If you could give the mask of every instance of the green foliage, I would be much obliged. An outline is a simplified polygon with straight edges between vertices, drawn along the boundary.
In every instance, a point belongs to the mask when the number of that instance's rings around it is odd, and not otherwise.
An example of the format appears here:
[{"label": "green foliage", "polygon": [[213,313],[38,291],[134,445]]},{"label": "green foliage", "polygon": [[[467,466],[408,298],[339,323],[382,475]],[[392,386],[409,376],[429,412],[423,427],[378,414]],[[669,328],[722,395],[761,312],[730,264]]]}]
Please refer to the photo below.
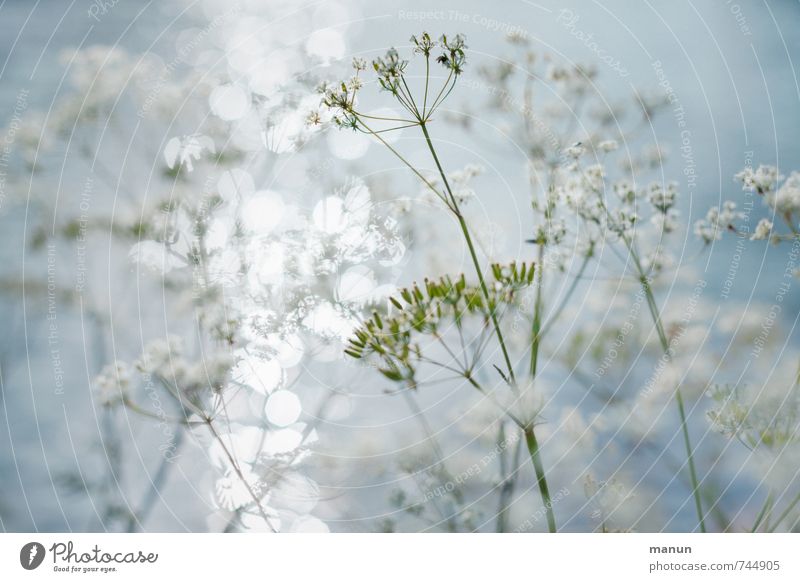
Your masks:
[{"label": "green foliage", "polygon": [[381,314],[377,312],[360,327],[349,341],[345,353],[353,358],[362,359],[372,356],[378,359],[377,369],[385,377],[394,382],[403,382],[415,387],[418,364],[425,359],[419,341],[422,337],[438,338],[443,331],[452,324],[461,329],[466,318],[476,318],[487,324],[493,314],[501,313],[516,302],[520,292],[532,285],[535,271],[533,263],[511,263],[505,266],[494,264],[491,269],[494,280],[488,282],[488,301],[480,286],[467,283],[463,274],[454,280],[448,275],[436,281],[426,279],[421,287],[415,283],[412,287],[400,290],[399,297],[390,299],[393,313]]}]

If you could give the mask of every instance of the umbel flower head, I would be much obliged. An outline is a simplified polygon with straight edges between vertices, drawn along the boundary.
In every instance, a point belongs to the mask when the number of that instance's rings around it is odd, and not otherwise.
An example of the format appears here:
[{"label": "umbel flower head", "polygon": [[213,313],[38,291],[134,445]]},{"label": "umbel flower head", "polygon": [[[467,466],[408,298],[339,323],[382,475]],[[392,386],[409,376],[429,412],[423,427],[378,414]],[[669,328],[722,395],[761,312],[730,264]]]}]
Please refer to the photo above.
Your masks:
[{"label": "umbel flower head", "polygon": [[800,440],[800,393],[796,386],[791,386],[788,391],[783,392],[773,389],[776,393],[764,394],[753,394],[753,390],[743,390],[733,386],[716,386],[708,393],[716,406],[706,413],[713,428],[724,435],[738,440],[750,449],[764,448],[773,451],[778,451]]},{"label": "umbel flower head", "polygon": [[415,388],[417,367],[424,358],[419,342],[422,337],[432,337],[440,340],[451,323],[460,331],[468,318],[476,318],[487,325],[493,313],[515,302],[519,293],[532,284],[535,270],[533,263],[511,264],[504,266],[492,264],[493,283],[488,288],[488,300],[480,286],[467,284],[463,274],[455,280],[447,275],[436,282],[426,279],[421,289],[418,285],[400,290],[399,297],[389,299],[398,312],[393,315],[375,313],[357,330],[349,341],[345,353],[353,358],[360,359],[375,356],[379,359],[378,369],[385,377],[396,382],[404,382]]},{"label": "umbel flower head", "polygon": [[463,35],[457,34],[449,43],[446,35],[442,35],[440,42],[444,50],[436,61],[452,71],[454,75],[460,75],[463,71],[463,67],[466,61],[464,50],[466,47]]},{"label": "umbel flower head", "polygon": [[[350,79],[321,87],[322,105],[333,112],[333,121],[337,126],[373,134],[368,125],[375,119],[399,123],[398,127],[386,131],[425,123],[451,92],[466,63],[466,46],[464,36],[459,34],[449,38],[444,34],[436,41],[426,31],[418,36],[412,36],[413,54],[425,57],[424,91],[419,94],[413,93],[405,76],[411,60],[404,58],[396,48],[392,47],[382,56],[373,59],[371,64],[381,88],[391,94],[410,115],[412,119],[398,119],[376,118],[357,111],[357,94],[364,84],[360,74],[367,69],[365,59],[355,58],[352,64],[354,74]],[[444,84],[437,90],[431,86],[431,59],[449,71]]]},{"label": "umbel flower head", "polygon": [[[744,213],[736,211],[736,203],[728,200],[724,201],[721,210],[715,207],[710,209],[705,220],[701,220],[696,223],[695,232],[704,242],[709,243],[721,238],[722,232],[728,231],[738,236],[755,240],[768,240],[775,245],[785,241],[796,241],[800,235],[800,174],[796,171],[791,173],[788,178],[780,174],[777,167],[768,165],[760,165],[755,169],[748,166],[734,176],[735,180],[742,183],[742,190],[757,194],[771,213],[771,218],[761,218],[752,232],[746,224],[736,225],[746,217]],[[776,227],[781,221],[788,231],[780,232]]]},{"label": "umbel flower head", "polygon": [[382,88],[393,93],[397,91],[402,77],[408,64],[407,60],[400,59],[398,52],[395,48],[390,48],[386,53],[384,57],[379,57],[372,61],[372,67],[378,76],[378,80]]}]

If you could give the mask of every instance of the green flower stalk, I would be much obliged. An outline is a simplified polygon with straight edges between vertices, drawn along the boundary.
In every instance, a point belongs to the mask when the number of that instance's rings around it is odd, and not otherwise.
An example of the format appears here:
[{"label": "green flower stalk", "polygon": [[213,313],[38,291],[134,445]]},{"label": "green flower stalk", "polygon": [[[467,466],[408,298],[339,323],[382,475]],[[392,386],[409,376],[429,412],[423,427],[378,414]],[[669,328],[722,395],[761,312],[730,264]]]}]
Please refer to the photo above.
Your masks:
[{"label": "green flower stalk", "polygon": [[[459,34],[449,38],[443,34],[437,42],[426,32],[410,38],[414,53],[425,59],[424,89],[421,96],[412,91],[405,75],[410,62],[402,58],[394,47],[371,63],[380,87],[391,95],[407,114],[409,118],[388,118],[368,115],[358,109],[357,94],[363,86],[361,75],[367,65],[361,58],[353,61],[354,77],[333,87],[322,87],[323,105],[333,112],[333,122],[338,126],[371,135],[384,145],[426,185],[457,219],[478,280],[478,288],[468,289],[463,279],[457,285],[444,281],[440,284],[426,283],[429,299],[436,299],[437,310],[442,308],[441,294],[449,298],[451,292],[470,293],[469,305],[476,307],[478,297],[484,315],[490,323],[503,357],[504,371],[495,367],[513,392],[519,396],[516,374],[498,318],[498,309],[502,304],[487,283],[469,228],[436,150],[428,125],[433,115],[452,92],[466,65],[465,38]],[[408,376],[413,373],[409,358],[422,358],[423,354],[415,353],[408,343],[390,346],[370,340],[369,334],[385,329],[378,314],[367,325],[374,329],[361,329],[348,349],[348,355],[357,357],[367,348],[375,351],[385,361],[380,373],[394,381],[409,381]],[[381,134],[410,127],[419,127],[441,179],[443,190],[438,188],[416,168],[396,149],[385,140]],[[524,432],[541,496],[547,512],[549,531],[556,532],[556,526],[539,446],[532,423],[527,424],[516,418],[516,422]],[[413,319],[405,322],[418,332],[426,329],[428,317],[440,317],[439,313],[431,313],[418,306]],[[438,91],[431,87],[431,58],[448,72]],[[396,123],[395,127],[378,131],[372,128],[373,121]],[[468,367],[461,375],[477,388],[482,390]],[[389,331],[393,334],[400,330],[400,320],[391,320]],[[422,300],[415,290],[405,290],[414,299]],[[533,276],[533,266],[526,271],[526,276]],[[452,316],[458,318],[463,314],[452,312]]]}]

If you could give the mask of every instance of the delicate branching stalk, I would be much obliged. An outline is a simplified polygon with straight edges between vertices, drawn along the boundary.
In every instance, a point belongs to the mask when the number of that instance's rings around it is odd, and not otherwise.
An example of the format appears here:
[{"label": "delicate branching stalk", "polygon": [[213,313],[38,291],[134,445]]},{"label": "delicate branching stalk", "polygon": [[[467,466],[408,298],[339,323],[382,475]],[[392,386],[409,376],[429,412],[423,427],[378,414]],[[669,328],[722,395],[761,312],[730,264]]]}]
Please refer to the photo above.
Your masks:
[{"label": "delicate branching stalk", "polygon": [[[416,53],[424,55],[426,63],[425,87],[421,111],[405,78],[405,69],[409,62],[401,59],[393,48],[384,57],[373,60],[373,65],[382,88],[391,93],[398,102],[417,121],[402,126],[418,125],[434,162],[445,191],[441,193],[422,173],[409,162],[376,131],[363,120],[367,117],[354,108],[355,95],[361,85],[358,74],[367,67],[362,61],[353,61],[356,75],[349,84],[344,82],[332,90],[326,90],[323,103],[336,112],[334,120],[340,127],[345,127],[371,135],[384,145],[402,162],[441,200],[457,219],[479,283],[479,289],[487,308],[485,314],[491,322],[505,365],[505,373],[498,371],[514,393],[519,396],[516,374],[499,320],[497,310],[502,303],[495,300],[486,282],[483,268],[477,254],[467,222],[459,206],[458,197],[454,194],[427,127],[432,115],[446,99],[455,86],[465,61],[464,42],[460,34],[450,41],[443,35],[438,44],[425,32],[420,38],[412,37]],[[505,411],[523,431],[536,475],[538,487],[547,513],[549,531],[556,532],[549,491],[533,422],[523,422],[509,411]],[[384,375],[394,380],[405,379],[405,374],[414,373],[407,359],[395,361],[387,358],[384,348],[378,341],[368,345],[369,333],[362,332],[346,352],[360,358],[367,345],[383,356],[388,365],[383,370]],[[438,47],[442,49],[442,55],[435,60],[449,70],[447,78],[428,108],[431,51]],[[532,354],[533,376],[541,321],[541,287],[538,293],[534,340],[536,344]],[[468,381],[480,389],[468,368],[462,373]],[[383,327],[377,315],[373,325],[379,328]],[[533,276],[532,266],[528,275]]]},{"label": "delicate branching stalk", "polygon": [[769,513],[771,513],[774,502],[773,493],[771,489],[768,494],[764,504],[758,514],[750,531],[752,533],[756,532],[764,519]]},{"label": "delicate branching stalk", "polygon": [[538,355],[542,337],[542,327],[543,297],[542,299],[544,280],[543,276],[544,270],[542,267],[544,251],[544,244],[539,244],[538,259],[539,268],[535,288],[534,311],[531,335],[530,376],[532,380],[535,379],[537,373]]},{"label": "delicate branching stalk", "polygon": [[[535,434],[533,425],[524,428],[526,444],[535,470],[538,485],[545,510],[549,531],[552,533],[556,532],[556,524],[547,482],[538,442]],[[540,334],[542,315],[542,307],[543,271],[540,266],[538,273],[538,282],[536,289],[531,344],[530,376],[532,381],[536,379],[539,347],[541,338]],[[539,246],[539,266],[543,255],[543,245]]]},{"label": "delicate branching stalk", "polygon": [[792,499],[792,500],[782,513],[778,517],[774,523],[770,527],[769,525],[765,526],[768,532],[773,533],[777,530],[778,526],[783,522],[800,502],[800,493]]},{"label": "delicate branching stalk", "polygon": [[[492,265],[493,282],[484,286],[489,298],[484,298],[482,286],[468,286],[463,276],[454,281],[447,276],[438,282],[426,280],[424,286],[400,290],[400,297],[390,299],[398,313],[382,316],[377,312],[359,328],[349,342],[345,353],[355,358],[375,357],[378,361],[377,370],[390,380],[415,386],[418,368],[422,364],[433,365],[452,372],[460,376],[476,389],[517,425],[524,437],[534,469],[543,504],[548,515],[548,529],[552,532],[557,531],[539,445],[534,432],[535,417],[521,416],[499,403],[492,393],[484,388],[476,378],[471,368],[466,367],[456,358],[448,364],[433,359],[423,354],[416,338],[428,336],[443,344],[444,340],[438,332],[440,322],[452,320],[458,325],[466,317],[481,317],[488,320],[498,304],[511,304],[519,291],[530,286],[536,273],[532,265],[513,263],[509,266]],[[452,350],[446,347],[446,351],[452,355]]]},{"label": "delicate branching stalk", "polygon": [[[468,248],[473,265],[485,298],[489,300],[489,294],[481,265],[476,253],[466,220],[461,212],[456,199],[452,191],[435,149],[424,121],[421,121],[420,127],[425,137],[428,146],[447,192],[452,211],[458,220],[463,236]],[[512,388],[516,389],[516,379],[513,365],[510,358],[502,331],[498,321],[496,311],[492,309],[490,316],[505,363]]]},{"label": "delicate branching stalk", "polygon": [[[692,482],[682,470],[684,463],[672,455],[669,450],[664,450],[661,445],[646,439],[624,439],[623,441],[632,451],[640,447],[649,449],[656,455],[658,459],[664,462],[669,470],[677,474],[682,481],[691,490],[695,489]],[[580,382],[588,394],[605,404],[614,400],[614,394],[606,389],[601,389],[577,369],[573,368],[569,373]],[[701,491],[709,508],[708,512],[713,515],[717,521],[721,531],[725,531],[730,524],[730,520],[719,507],[719,498],[709,491],[707,487],[702,487]]]},{"label": "delicate branching stalk", "polygon": [[[647,306],[661,345],[664,357],[671,361],[673,351],[671,347],[661,319],[660,312],[651,285],[651,275],[644,267],[635,246],[634,238],[627,230],[626,222],[632,226],[636,221],[629,216],[615,217],[608,208],[601,190],[592,184],[591,189],[596,193],[598,206],[608,222],[615,225],[615,230],[625,245],[646,299]],[[694,460],[694,450],[689,432],[684,400],[680,386],[676,386],[674,393],[680,419],[680,426],[684,444],[699,528],[702,533],[706,533],[705,516],[702,506],[702,495]],[[657,195],[650,199],[655,207],[662,212],[667,212],[674,203],[674,196],[668,191],[658,190]],[[593,181],[584,174],[584,180],[591,185]]]},{"label": "delicate branching stalk", "polygon": [[[534,423],[525,421],[508,411],[506,413],[522,431],[531,461],[533,465],[542,502],[545,509],[549,533],[557,533],[557,528],[553,510],[551,497],[541,456],[540,447],[534,431]],[[488,396],[487,390],[480,386],[471,376],[466,379],[483,394]]]},{"label": "delicate branching stalk", "polygon": [[[702,506],[702,498],[700,486],[694,461],[694,451],[689,432],[684,402],[680,386],[675,386],[675,397],[680,419],[680,423],[686,454],[696,511],[701,532],[706,534],[705,516]],[[672,350],[665,332],[658,307],[652,290],[650,277],[645,271],[633,244],[627,236],[623,237],[639,276],[639,280],[645,295],[649,311],[658,335],[665,358],[671,359]]]},{"label": "delicate branching stalk", "polygon": [[[586,269],[593,255],[591,248],[584,256],[578,271],[573,277],[569,287],[557,307],[551,312],[539,331],[538,336],[539,341],[546,336],[548,332],[559,318],[568,304],[581,280]],[[542,270],[541,261],[540,263],[540,270]]]},{"label": "delicate branching stalk", "polygon": [[541,454],[538,442],[536,438],[533,426],[531,425],[524,430],[527,447],[533,464],[541,497],[544,505],[548,526],[548,530],[554,534],[557,530],[551,499],[543,465],[541,458]]},{"label": "delicate branching stalk", "polygon": [[272,524],[265,511],[261,503],[261,499],[255,492],[250,484],[243,474],[232,454],[222,438],[214,426],[213,419],[206,415],[203,420],[215,440],[219,445],[225,454],[231,466],[239,479],[245,487],[252,499],[261,517],[273,533],[278,533]]}]

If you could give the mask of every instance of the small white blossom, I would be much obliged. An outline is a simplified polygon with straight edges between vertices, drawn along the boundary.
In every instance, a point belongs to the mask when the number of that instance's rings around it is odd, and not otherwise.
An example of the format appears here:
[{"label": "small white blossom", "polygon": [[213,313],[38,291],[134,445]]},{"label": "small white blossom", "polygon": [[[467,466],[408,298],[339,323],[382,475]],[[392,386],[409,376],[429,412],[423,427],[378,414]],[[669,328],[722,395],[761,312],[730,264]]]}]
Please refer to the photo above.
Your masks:
[{"label": "small white blossom", "polygon": [[791,173],[784,183],[776,192],[767,194],[766,198],[768,205],[774,209],[777,213],[784,214],[791,214],[800,211],[800,172],[794,172]]},{"label": "small white blossom", "polygon": [[656,210],[662,213],[668,212],[675,204],[677,196],[677,182],[669,182],[664,189],[660,183],[655,182],[650,185],[648,192],[648,200]]},{"label": "small white blossom", "polygon": [[743,182],[743,189],[747,191],[753,191],[760,194],[764,194],[773,190],[777,182],[783,178],[778,173],[777,168],[773,166],[761,165],[754,171],[751,167],[747,167],[735,175],[735,180]]},{"label": "small white blossom", "polygon": [[625,179],[614,181],[612,187],[614,192],[621,202],[625,204],[630,204],[634,202],[637,194],[635,189],[632,183]]},{"label": "small white blossom", "polygon": [[602,151],[608,153],[617,150],[619,146],[617,141],[613,140],[604,140],[598,144],[598,148]]},{"label": "small white blossom", "polygon": [[676,209],[672,208],[663,213],[660,212],[653,214],[650,220],[651,222],[659,233],[669,233],[673,232],[678,228],[679,224],[680,213]]},{"label": "small white blossom", "polygon": [[751,235],[750,240],[764,240],[768,239],[772,231],[773,227],[773,223],[769,220],[765,218],[762,218],[757,225],[753,234]]},{"label": "small white blossom", "polygon": [[705,242],[708,243],[721,238],[723,230],[735,230],[735,222],[744,216],[742,212],[736,210],[737,206],[733,201],[725,201],[721,209],[717,207],[710,208],[705,219],[695,222],[695,234]]},{"label": "small white blossom", "polygon": [[577,143],[565,148],[564,152],[566,156],[576,159],[580,158],[585,152],[585,147],[583,147],[581,143]]},{"label": "small white blossom", "polygon": [[129,393],[132,374],[129,365],[124,362],[118,361],[112,364],[106,365],[94,380],[93,386],[96,397],[101,404],[109,406],[120,403],[127,398]]},{"label": "small white blossom", "polygon": [[601,190],[603,186],[603,182],[605,177],[605,169],[602,164],[594,164],[586,168],[585,172],[585,176],[590,187],[596,190]]}]

